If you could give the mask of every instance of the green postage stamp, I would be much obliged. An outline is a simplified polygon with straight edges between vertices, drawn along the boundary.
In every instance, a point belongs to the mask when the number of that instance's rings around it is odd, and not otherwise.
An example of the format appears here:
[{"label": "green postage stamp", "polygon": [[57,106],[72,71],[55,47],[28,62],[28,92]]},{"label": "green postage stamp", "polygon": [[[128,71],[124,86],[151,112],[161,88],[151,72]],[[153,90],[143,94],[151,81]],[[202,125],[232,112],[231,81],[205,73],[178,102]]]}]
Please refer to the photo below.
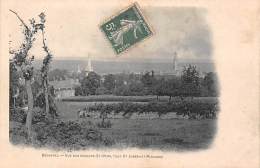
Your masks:
[{"label": "green postage stamp", "polygon": [[134,3],[134,4],[130,6],[116,15],[110,18],[103,23],[100,27],[111,44],[116,54],[119,54],[123,52],[137,43],[152,35],[153,34],[151,28],[148,24],[141,12],[139,7],[137,3]]}]

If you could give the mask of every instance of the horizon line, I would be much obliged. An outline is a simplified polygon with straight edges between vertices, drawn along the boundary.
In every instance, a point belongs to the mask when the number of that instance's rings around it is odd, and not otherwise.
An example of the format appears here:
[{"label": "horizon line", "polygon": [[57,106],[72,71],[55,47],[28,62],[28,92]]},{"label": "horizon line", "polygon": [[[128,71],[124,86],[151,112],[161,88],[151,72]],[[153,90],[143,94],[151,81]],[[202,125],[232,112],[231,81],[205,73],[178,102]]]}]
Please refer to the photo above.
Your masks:
[{"label": "horizon line", "polygon": [[[141,59],[139,58],[140,61],[128,59],[124,59],[118,60],[117,58],[113,59],[114,58],[104,59],[106,58],[102,59],[101,58],[99,59],[91,59],[91,61],[95,61],[110,62],[158,62],[170,62],[168,61],[173,59],[163,59],[157,58],[153,59],[145,58]],[[178,58],[178,60],[182,61],[186,61],[204,62],[214,62],[214,59],[204,58]],[[89,58],[81,57],[56,57],[52,59],[61,61],[72,60],[76,61],[81,60],[86,60]],[[36,58],[35,60],[39,61],[43,59]]]}]

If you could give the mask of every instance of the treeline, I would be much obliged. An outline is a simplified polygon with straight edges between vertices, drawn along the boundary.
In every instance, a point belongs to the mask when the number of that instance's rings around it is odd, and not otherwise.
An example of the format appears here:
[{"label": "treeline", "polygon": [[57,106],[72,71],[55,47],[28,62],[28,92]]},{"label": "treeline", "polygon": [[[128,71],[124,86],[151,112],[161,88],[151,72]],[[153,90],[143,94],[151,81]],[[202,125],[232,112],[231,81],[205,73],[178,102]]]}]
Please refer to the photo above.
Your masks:
[{"label": "treeline", "polygon": [[101,76],[94,72],[91,72],[86,76],[80,79],[80,86],[75,89],[75,96],[99,95],[110,94],[121,96],[136,96],[153,95],[157,95],[158,100],[160,96],[169,96],[169,99],[176,96],[181,97],[213,97],[218,96],[217,83],[217,78],[215,73],[211,72],[207,73],[204,77],[200,76],[196,66],[189,65],[189,66],[184,67],[182,72],[180,76],[174,75],[156,75],[153,71],[142,74],[110,74]]}]

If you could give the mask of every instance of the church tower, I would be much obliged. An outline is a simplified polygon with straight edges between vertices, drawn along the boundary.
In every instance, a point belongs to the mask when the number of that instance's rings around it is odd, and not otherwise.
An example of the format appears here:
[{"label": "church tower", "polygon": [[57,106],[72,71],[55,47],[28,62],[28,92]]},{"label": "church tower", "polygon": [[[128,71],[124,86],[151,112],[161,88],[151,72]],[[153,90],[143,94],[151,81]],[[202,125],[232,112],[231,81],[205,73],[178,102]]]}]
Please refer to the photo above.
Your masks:
[{"label": "church tower", "polygon": [[178,53],[174,52],[173,57],[173,70],[174,74],[177,74],[178,70],[178,65],[177,58],[178,60],[177,55],[177,54]]},{"label": "church tower", "polygon": [[89,72],[93,72],[93,68],[91,63],[91,59],[89,55],[88,54],[88,59],[86,68],[85,69],[86,75],[87,77]]},{"label": "church tower", "polygon": [[80,74],[81,72],[81,70],[79,65],[78,64],[77,73]]}]

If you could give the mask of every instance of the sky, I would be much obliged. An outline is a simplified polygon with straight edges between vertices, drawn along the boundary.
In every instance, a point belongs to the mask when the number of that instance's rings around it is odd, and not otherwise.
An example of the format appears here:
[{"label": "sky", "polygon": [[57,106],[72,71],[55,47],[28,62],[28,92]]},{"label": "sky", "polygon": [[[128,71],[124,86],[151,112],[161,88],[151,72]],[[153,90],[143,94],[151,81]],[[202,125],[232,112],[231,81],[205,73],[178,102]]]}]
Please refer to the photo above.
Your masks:
[{"label": "sky", "polygon": [[[111,6],[101,6],[97,8],[83,5],[79,6],[73,6],[70,8],[60,7],[55,3],[49,6],[40,6],[34,10],[27,12],[23,9],[13,9],[26,21],[32,17],[36,18],[41,11],[45,12],[47,21],[46,24],[46,33],[47,43],[55,59],[86,59],[88,55],[94,60],[129,60],[133,61],[144,60],[161,60],[163,61],[172,60],[174,52],[177,52],[179,58],[184,59],[210,60],[212,56],[212,47],[211,32],[206,20],[207,12],[204,8],[180,7],[169,7],[141,6],[141,10],[145,16],[147,21],[151,26],[154,32],[153,36],[139,43],[123,54],[118,56],[115,54],[110,44],[105,38],[104,34],[100,31],[99,26],[104,20],[113,15],[124,7],[115,5]],[[20,23],[11,12],[9,16],[9,23],[13,25],[10,31],[10,41],[12,41],[10,47],[14,49],[18,47],[22,39]],[[41,45],[41,36],[39,35],[30,53],[35,55],[36,59],[41,59],[44,55]]]}]

